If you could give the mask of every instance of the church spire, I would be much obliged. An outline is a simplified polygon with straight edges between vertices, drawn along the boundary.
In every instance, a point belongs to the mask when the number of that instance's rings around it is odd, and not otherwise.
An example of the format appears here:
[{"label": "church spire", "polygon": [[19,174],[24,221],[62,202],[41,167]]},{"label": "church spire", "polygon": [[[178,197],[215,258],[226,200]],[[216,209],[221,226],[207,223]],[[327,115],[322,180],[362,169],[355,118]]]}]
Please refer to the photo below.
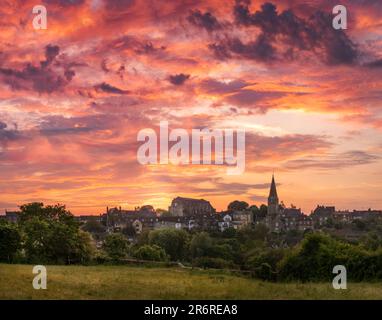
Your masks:
[{"label": "church spire", "polygon": [[276,184],[274,179],[274,175],[272,173],[272,180],[270,189],[269,198],[270,199],[278,199],[277,191],[276,188]]}]

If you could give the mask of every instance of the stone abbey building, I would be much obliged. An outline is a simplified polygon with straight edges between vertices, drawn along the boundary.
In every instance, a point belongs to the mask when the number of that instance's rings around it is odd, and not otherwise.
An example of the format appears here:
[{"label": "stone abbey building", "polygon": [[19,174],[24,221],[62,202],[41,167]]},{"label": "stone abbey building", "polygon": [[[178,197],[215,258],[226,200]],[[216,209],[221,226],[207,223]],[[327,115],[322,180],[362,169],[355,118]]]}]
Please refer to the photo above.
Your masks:
[{"label": "stone abbey building", "polygon": [[208,214],[214,214],[216,211],[212,206],[209,201],[202,199],[196,199],[180,197],[176,197],[176,198],[172,200],[171,206],[169,208],[169,213],[173,216],[181,217]]}]

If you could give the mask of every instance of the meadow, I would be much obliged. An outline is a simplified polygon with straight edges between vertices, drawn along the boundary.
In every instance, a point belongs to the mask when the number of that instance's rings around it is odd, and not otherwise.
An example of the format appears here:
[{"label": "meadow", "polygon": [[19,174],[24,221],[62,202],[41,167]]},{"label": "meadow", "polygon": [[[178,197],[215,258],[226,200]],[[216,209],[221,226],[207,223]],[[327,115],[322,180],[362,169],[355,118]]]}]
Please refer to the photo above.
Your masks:
[{"label": "meadow", "polygon": [[334,290],[330,283],[271,283],[218,271],[190,270],[178,268],[160,268],[121,266],[47,266],[48,278],[48,286],[46,290],[36,290],[32,288],[33,273],[31,265],[18,265],[0,264],[0,299],[382,299],[382,283],[348,283],[348,290]]}]

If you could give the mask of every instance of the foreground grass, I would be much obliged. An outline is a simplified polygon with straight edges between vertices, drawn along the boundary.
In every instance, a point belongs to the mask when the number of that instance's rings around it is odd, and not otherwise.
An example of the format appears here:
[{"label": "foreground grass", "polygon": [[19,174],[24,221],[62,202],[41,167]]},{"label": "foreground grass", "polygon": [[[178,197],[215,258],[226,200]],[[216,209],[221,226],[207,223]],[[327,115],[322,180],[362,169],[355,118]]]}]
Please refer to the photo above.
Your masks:
[{"label": "foreground grass", "polygon": [[32,285],[33,275],[31,265],[12,265],[0,264],[0,299],[382,299],[382,284],[376,283],[350,283],[347,290],[334,290],[330,283],[269,283],[243,277],[209,271],[196,271],[173,268],[153,268],[122,266],[48,266],[48,290],[33,290]]}]

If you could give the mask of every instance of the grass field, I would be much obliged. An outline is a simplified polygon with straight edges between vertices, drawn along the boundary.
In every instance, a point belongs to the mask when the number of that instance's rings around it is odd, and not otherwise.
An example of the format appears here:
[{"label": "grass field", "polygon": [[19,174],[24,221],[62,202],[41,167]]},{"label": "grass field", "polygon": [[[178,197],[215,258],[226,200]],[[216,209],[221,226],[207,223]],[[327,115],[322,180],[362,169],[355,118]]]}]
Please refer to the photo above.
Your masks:
[{"label": "grass field", "polygon": [[382,283],[348,283],[348,290],[334,290],[330,283],[287,283],[269,283],[248,278],[210,271],[197,271],[174,268],[153,268],[122,266],[47,266],[48,276],[48,290],[33,290],[32,285],[33,275],[31,265],[12,265],[0,264],[0,299],[382,299]]}]

